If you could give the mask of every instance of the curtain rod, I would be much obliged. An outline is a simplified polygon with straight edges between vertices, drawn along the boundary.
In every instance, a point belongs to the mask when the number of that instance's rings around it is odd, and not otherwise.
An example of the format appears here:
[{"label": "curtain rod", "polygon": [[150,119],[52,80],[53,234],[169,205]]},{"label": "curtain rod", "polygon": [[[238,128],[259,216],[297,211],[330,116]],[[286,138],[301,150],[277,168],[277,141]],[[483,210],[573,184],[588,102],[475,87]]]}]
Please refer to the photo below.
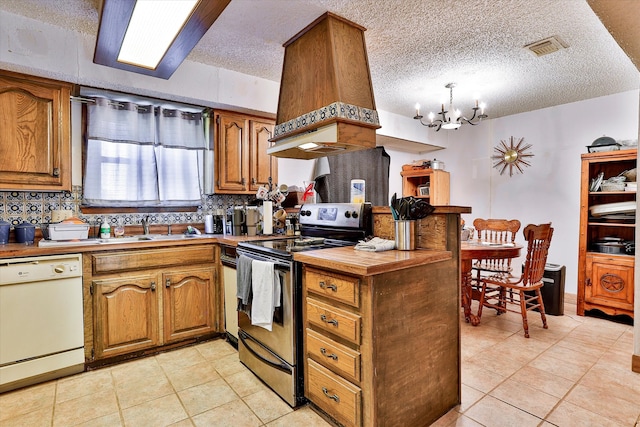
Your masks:
[{"label": "curtain rod", "polygon": [[[71,102],[75,102],[87,104],[96,102],[95,99],[78,96],[71,95],[70,98]],[[208,107],[204,107],[202,113],[201,113],[203,117],[213,117],[212,109]],[[116,101],[108,100],[108,104],[116,106],[122,106],[122,103]],[[147,106],[142,107],[151,107],[151,105]],[[178,109],[176,110],[183,111]],[[158,107],[153,107],[156,108]],[[192,114],[194,113],[189,113]]]}]

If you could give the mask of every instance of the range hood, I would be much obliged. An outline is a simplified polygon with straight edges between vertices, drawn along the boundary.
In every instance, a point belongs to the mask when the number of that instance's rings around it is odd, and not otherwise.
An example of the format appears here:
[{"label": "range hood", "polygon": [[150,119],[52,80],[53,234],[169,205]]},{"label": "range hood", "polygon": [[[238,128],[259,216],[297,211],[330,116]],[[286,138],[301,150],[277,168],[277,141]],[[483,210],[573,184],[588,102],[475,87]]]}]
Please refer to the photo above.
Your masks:
[{"label": "range hood", "polygon": [[364,37],[364,28],[328,11],[284,44],[285,52],[274,136],[270,139],[272,146],[266,150],[268,154],[278,157],[308,159],[376,147],[376,129],[381,128],[375,106]]}]

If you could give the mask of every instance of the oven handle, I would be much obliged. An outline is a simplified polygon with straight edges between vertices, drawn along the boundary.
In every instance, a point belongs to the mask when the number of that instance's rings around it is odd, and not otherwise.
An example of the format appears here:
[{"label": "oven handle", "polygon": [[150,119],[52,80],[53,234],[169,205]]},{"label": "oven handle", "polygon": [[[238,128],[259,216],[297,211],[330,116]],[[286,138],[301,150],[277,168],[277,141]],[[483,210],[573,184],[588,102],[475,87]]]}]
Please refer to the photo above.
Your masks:
[{"label": "oven handle", "polygon": [[291,374],[291,370],[286,363],[283,361],[279,363],[266,359],[253,350],[247,343],[248,339],[254,342],[262,347],[272,355],[279,360],[282,360],[267,348],[263,346],[263,345],[256,341],[243,331],[239,329],[238,335],[244,346],[252,355],[261,361],[273,367],[274,368],[289,374]]},{"label": "oven handle", "polygon": [[285,268],[283,269],[289,270],[291,267],[291,263],[272,257],[261,254],[257,254],[253,252],[248,252],[239,248],[238,247],[237,254],[240,255],[244,255],[252,259],[261,261],[272,262],[278,267]]}]

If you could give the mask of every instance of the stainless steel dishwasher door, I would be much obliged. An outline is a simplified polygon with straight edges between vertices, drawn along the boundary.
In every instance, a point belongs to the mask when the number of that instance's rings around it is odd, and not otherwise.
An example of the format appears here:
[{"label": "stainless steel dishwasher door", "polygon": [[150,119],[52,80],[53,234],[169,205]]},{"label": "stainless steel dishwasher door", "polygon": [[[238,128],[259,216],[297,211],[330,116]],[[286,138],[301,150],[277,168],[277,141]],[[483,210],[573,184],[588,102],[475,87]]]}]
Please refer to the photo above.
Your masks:
[{"label": "stainless steel dishwasher door", "polygon": [[0,393],[9,390],[79,372],[84,371],[84,346],[81,254],[6,259],[0,259]]}]

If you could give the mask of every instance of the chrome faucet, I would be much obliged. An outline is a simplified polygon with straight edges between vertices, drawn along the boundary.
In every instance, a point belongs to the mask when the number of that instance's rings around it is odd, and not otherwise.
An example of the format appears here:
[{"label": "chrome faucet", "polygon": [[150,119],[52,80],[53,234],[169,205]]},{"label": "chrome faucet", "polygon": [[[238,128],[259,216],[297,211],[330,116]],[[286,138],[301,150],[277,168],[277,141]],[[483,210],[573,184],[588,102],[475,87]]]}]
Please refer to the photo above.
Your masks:
[{"label": "chrome faucet", "polygon": [[149,216],[145,216],[142,220],[141,222],[143,227],[144,233],[144,235],[148,235],[149,233]]}]

